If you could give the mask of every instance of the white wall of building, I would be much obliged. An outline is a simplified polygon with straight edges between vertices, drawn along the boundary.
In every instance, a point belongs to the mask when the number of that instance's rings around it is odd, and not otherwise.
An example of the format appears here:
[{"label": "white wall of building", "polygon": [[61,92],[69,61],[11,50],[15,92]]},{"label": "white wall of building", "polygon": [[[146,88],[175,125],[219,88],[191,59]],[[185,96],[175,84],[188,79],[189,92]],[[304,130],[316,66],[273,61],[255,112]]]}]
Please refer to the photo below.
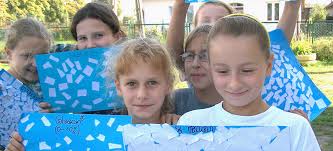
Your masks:
[{"label": "white wall of building", "polygon": [[158,24],[165,23],[169,23],[170,21],[172,8],[174,0],[142,0],[143,4],[144,16],[144,22],[147,24],[154,24],[154,23]]},{"label": "white wall of building", "polygon": [[333,8],[331,8],[327,10],[329,15],[329,16],[333,16]]}]

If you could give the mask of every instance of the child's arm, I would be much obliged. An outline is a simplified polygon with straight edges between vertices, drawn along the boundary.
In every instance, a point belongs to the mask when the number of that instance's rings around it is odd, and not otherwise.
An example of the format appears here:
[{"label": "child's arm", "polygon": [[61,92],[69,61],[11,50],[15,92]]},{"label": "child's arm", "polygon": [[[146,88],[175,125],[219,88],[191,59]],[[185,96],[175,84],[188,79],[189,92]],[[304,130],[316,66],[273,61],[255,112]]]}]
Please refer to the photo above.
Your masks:
[{"label": "child's arm", "polygon": [[175,0],[173,7],[172,15],[169,27],[167,34],[167,42],[166,40],[167,47],[170,52],[173,56],[177,64],[177,67],[180,67],[182,61],[180,56],[183,52],[183,46],[185,33],[184,29],[185,25],[186,14],[189,6],[189,4],[185,4],[184,0]]},{"label": "child's arm", "polygon": [[298,20],[298,16],[299,10],[301,3],[301,1],[305,1],[303,0],[293,0],[291,1],[286,1],[285,4],[283,13],[281,18],[278,23],[277,28],[283,30],[283,31],[289,42],[290,43],[293,37],[294,32],[297,20]]},{"label": "child's arm", "polygon": [[22,143],[23,139],[22,138],[19,134],[20,133],[14,132],[12,134],[12,139],[11,137],[10,142],[7,146],[5,151],[24,151],[25,149]]}]

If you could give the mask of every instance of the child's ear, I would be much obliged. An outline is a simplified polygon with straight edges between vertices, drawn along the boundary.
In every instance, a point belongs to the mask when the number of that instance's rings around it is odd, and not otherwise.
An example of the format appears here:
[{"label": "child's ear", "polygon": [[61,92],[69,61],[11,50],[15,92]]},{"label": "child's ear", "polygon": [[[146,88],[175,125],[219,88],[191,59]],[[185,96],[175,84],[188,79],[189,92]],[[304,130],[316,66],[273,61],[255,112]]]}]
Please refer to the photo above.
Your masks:
[{"label": "child's ear", "polygon": [[117,39],[118,41],[122,36],[123,38],[123,33],[120,31],[118,32],[114,34],[113,33],[113,37]]},{"label": "child's ear", "polygon": [[268,59],[268,66],[266,72],[266,76],[271,76],[272,68],[272,66],[274,58],[274,54],[273,53],[271,54],[270,55]]},{"label": "child's ear", "polygon": [[12,50],[11,50],[7,48],[5,48],[6,56],[7,56],[7,60],[12,60]]},{"label": "child's ear", "polygon": [[119,96],[122,96],[122,93],[119,80],[115,80],[115,84],[117,93]]}]

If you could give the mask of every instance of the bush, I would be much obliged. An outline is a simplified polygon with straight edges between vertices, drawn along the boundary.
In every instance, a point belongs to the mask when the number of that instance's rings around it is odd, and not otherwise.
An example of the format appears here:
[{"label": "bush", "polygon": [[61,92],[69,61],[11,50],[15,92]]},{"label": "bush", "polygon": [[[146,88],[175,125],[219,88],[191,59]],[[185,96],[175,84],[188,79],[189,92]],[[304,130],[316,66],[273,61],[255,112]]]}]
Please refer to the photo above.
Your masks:
[{"label": "bush", "polygon": [[315,40],[312,46],[312,48],[317,55],[317,59],[323,61],[333,61],[333,37],[329,37],[331,38],[321,38],[317,40]]},{"label": "bush", "polygon": [[311,9],[310,14],[310,21],[316,22],[319,21],[325,20],[327,15],[327,11],[324,6],[322,6],[317,4]]},{"label": "bush", "polygon": [[294,41],[291,43],[291,47],[293,51],[295,54],[296,55],[304,55],[313,53],[311,45],[311,42],[310,42],[306,40],[300,40],[298,41]]}]

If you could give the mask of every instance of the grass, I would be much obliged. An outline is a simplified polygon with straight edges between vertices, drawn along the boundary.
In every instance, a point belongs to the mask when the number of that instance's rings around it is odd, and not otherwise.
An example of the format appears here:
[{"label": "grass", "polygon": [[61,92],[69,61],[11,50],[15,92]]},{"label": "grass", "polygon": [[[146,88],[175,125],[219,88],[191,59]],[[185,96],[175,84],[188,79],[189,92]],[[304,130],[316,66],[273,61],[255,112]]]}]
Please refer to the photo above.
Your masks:
[{"label": "grass", "polygon": [[332,106],[327,109],[317,118],[311,123],[313,129],[316,135],[320,145],[321,145],[322,151],[332,151],[333,149],[333,108]]},{"label": "grass", "polygon": [[[333,99],[333,61],[329,62],[319,62],[313,65],[305,66],[304,68],[308,73],[310,77],[316,85],[328,98],[332,103]],[[311,123],[313,129],[321,146],[323,151],[332,151],[333,149],[333,106],[331,103],[331,106],[317,118]]]},{"label": "grass", "polygon": [[[329,62],[319,62],[313,65],[304,67],[304,68],[308,73],[310,77],[312,80],[316,85],[328,98],[332,103],[333,99],[333,61]],[[332,104],[331,105],[332,107]]]}]

